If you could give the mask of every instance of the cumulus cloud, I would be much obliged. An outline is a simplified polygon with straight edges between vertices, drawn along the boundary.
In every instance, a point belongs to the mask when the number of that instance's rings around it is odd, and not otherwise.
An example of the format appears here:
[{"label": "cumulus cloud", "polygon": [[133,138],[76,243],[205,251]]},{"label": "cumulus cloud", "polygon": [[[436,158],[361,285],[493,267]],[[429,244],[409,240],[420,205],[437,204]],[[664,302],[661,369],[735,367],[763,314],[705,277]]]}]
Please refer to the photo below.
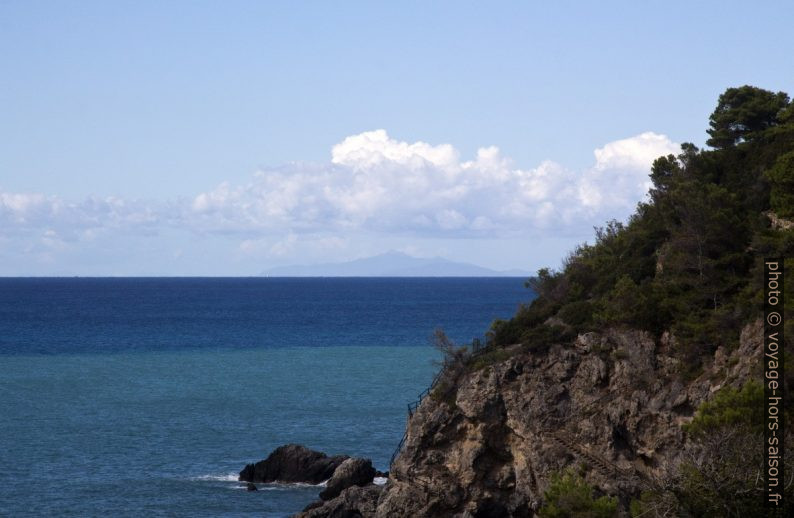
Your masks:
[{"label": "cumulus cloud", "polygon": [[600,171],[613,169],[626,170],[641,170],[646,171],[655,159],[662,155],[675,154],[679,151],[680,146],[670,141],[666,136],[650,132],[646,132],[633,137],[611,142],[593,152],[596,160],[595,169]]},{"label": "cumulus cloud", "polygon": [[0,191],[0,235],[36,234],[49,245],[77,239],[90,241],[105,233],[155,233],[167,228],[200,233],[240,235],[239,252],[265,251],[272,255],[286,255],[309,242],[318,248],[339,246],[341,236],[353,231],[409,234],[437,237],[472,237],[553,233],[579,226],[589,228],[607,218],[627,216],[647,191],[649,166],[656,157],[676,152],[679,146],[663,135],[649,132],[609,143],[594,151],[594,164],[577,172],[549,159],[532,168],[519,168],[496,147],[482,147],[471,160],[463,160],[453,145],[399,141],[382,129],[349,136],[333,147],[329,164],[296,163],[257,172],[247,184],[224,184],[183,201],[146,203],[113,197],[89,198],[77,203],[41,194],[8,193]]},{"label": "cumulus cloud", "polygon": [[473,160],[463,161],[455,148],[448,144],[410,143],[396,140],[381,129],[348,137],[332,148],[331,163],[325,166],[297,164],[285,168],[261,171],[247,185],[231,186],[226,183],[193,199],[192,209],[203,227],[226,231],[263,232],[287,229],[293,232],[313,232],[346,229],[359,229],[457,236],[524,232],[582,224],[590,225],[599,218],[625,217],[648,190],[648,168],[657,156],[675,152],[679,147],[665,136],[650,132],[609,143],[594,151],[594,166],[582,171],[573,171],[554,161],[545,161],[531,169],[518,168],[495,147],[480,148]]},{"label": "cumulus cloud", "polygon": [[357,169],[364,169],[371,168],[386,164],[399,166],[410,169],[419,169],[429,166],[441,169],[456,169],[459,165],[458,153],[455,148],[448,144],[433,146],[420,141],[412,144],[395,140],[389,137],[386,131],[382,129],[378,129],[345,138],[342,142],[332,147],[332,163],[348,166]]},{"label": "cumulus cloud", "polygon": [[114,197],[99,198],[90,197],[78,202],[69,202],[57,196],[47,196],[37,193],[9,193],[0,191],[0,234],[5,235],[26,234],[43,228],[46,232],[57,233],[60,239],[66,241],[73,240],[81,236],[88,238],[94,237],[100,232],[110,230],[123,230],[135,232],[152,232],[167,218],[172,209],[169,204],[146,204]]},{"label": "cumulus cloud", "polygon": [[592,209],[629,206],[638,202],[651,186],[648,174],[653,161],[662,155],[677,154],[681,146],[672,142],[666,136],[650,132],[646,132],[634,137],[611,142],[600,148],[594,150],[595,166],[583,172],[578,186],[579,198],[584,207]]}]

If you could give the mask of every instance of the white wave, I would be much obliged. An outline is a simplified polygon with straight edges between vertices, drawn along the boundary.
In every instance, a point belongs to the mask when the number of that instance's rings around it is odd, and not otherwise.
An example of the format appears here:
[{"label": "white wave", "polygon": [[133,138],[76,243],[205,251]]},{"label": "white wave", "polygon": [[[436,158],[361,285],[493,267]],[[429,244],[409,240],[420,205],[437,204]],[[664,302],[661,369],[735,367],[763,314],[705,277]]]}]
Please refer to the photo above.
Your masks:
[{"label": "white wave", "polygon": [[[258,491],[276,491],[288,489],[285,487],[276,487],[271,485],[265,484],[256,484]],[[240,490],[247,491],[247,483],[240,482],[242,483],[234,485],[229,487],[229,489],[236,490]]]},{"label": "white wave", "polygon": [[197,477],[193,477],[192,480],[207,481],[237,482],[239,475],[236,473],[230,473],[226,474],[214,474],[202,475]]},{"label": "white wave", "polygon": [[383,477],[375,477],[373,481],[374,484],[377,485],[384,485],[387,483],[388,479],[389,478]]},{"label": "white wave", "polygon": [[326,487],[328,480],[321,482],[322,483],[315,484],[300,482],[276,482],[257,484],[263,486],[277,488],[287,489],[291,488],[314,487]]},{"label": "white wave", "polygon": [[[258,491],[287,491],[291,489],[295,489],[297,487],[302,487],[295,484],[283,484],[261,483],[257,483],[256,486]],[[247,490],[247,483],[242,483],[234,485],[228,487],[228,489],[237,490]],[[302,484],[302,486],[307,487],[315,487],[314,485],[308,484]]]},{"label": "white wave", "polygon": [[[307,487],[317,487],[319,488],[326,487],[328,479],[318,484],[298,482],[282,482],[256,483],[259,490],[282,490]],[[247,482],[239,481],[239,475],[236,473],[230,473],[226,474],[209,474],[193,477],[189,480],[202,481],[229,482],[240,482],[234,488],[241,488],[245,489]]]}]

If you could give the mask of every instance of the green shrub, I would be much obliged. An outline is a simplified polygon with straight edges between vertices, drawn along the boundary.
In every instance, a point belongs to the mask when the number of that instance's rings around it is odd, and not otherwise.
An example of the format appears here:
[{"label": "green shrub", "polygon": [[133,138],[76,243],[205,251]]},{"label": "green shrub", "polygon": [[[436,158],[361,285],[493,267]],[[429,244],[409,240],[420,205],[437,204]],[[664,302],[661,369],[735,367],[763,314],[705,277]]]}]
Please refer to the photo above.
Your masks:
[{"label": "green shrub", "polygon": [[629,510],[632,518],[654,518],[683,516],[687,516],[680,513],[681,507],[673,493],[662,491],[644,491],[639,499],[632,499]]},{"label": "green shrub", "polygon": [[713,432],[723,426],[737,427],[743,425],[754,431],[763,432],[764,392],[763,387],[759,382],[752,380],[743,385],[741,389],[730,387],[725,387],[718,391],[712,399],[701,404],[691,422],[683,425],[683,429],[692,436],[699,437]]},{"label": "green shrub", "polygon": [[585,300],[577,300],[564,305],[559,311],[558,316],[567,324],[579,331],[585,330],[592,321],[594,308],[592,302]]},{"label": "green shrub", "polygon": [[627,275],[623,275],[618,280],[613,288],[603,299],[603,306],[596,316],[597,322],[608,325],[621,324],[631,324],[638,320],[638,313],[645,304],[644,294],[640,290],[639,286]]},{"label": "green shrub", "polygon": [[[692,422],[683,426],[689,438],[682,454],[682,461],[675,471],[659,484],[666,489],[643,493],[640,499],[632,501],[630,508],[633,517],[679,516],[683,517],[718,516],[728,518],[747,518],[766,516],[762,506],[765,490],[761,476],[764,464],[763,451],[764,440],[763,427],[764,394],[762,384],[751,380],[739,389],[728,387],[721,389],[711,400],[700,405]],[[786,500],[794,498],[792,486],[783,489]],[[784,439],[789,448],[792,436],[789,432]],[[788,467],[784,477],[788,480],[792,473]]]},{"label": "green shrub", "polygon": [[554,343],[563,343],[571,341],[576,336],[571,330],[561,326],[553,325],[541,324],[534,327],[527,329],[521,334],[520,341],[525,349],[537,353],[545,353]]},{"label": "green shrub", "polygon": [[509,320],[497,319],[492,322],[487,334],[488,343],[498,346],[514,344],[519,342],[521,331],[521,327],[518,323],[515,317]]},{"label": "green shrub", "polygon": [[512,352],[502,348],[498,348],[494,347],[477,355],[472,357],[468,366],[470,370],[480,370],[492,365],[499,363],[508,359],[512,356]]},{"label": "green shrub", "polygon": [[445,403],[449,408],[454,410],[456,407],[456,397],[457,395],[456,386],[452,385],[447,381],[441,381],[430,391],[429,396],[434,402],[441,403]]},{"label": "green shrub", "polygon": [[552,474],[551,483],[544,495],[545,503],[538,513],[541,518],[612,518],[617,516],[617,498],[605,496],[593,499],[593,488],[571,469],[558,473]]}]

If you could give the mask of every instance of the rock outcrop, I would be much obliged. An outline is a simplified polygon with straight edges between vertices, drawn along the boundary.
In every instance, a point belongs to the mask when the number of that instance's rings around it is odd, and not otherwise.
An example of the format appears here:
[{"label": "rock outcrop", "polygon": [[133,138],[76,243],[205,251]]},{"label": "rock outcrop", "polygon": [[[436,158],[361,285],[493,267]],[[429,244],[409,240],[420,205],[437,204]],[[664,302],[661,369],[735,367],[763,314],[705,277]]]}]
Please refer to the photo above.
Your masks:
[{"label": "rock outcrop", "polygon": [[350,457],[346,456],[336,456],[330,457],[323,453],[311,450],[301,445],[289,444],[280,447],[273,451],[266,459],[256,463],[246,465],[239,475],[239,481],[260,483],[279,482],[293,483],[298,482],[314,484],[318,484],[331,478],[338,467]]},{"label": "rock outcrop", "polygon": [[323,453],[295,444],[289,444],[276,448],[265,460],[252,464],[248,464],[239,474],[239,480],[247,483],[246,487],[248,491],[257,491],[254,482],[263,483],[277,482],[318,484],[324,482],[326,487],[319,495],[321,500],[309,504],[299,516],[350,518],[360,516],[374,516],[383,486],[373,484],[374,477],[387,475],[376,470],[369,459],[336,456],[330,457]]},{"label": "rock outcrop", "polygon": [[301,516],[314,518],[336,516],[388,517],[526,517],[535,516],[553,472],[572,465],[581,466],[588,482],[625,502],[655,485],[679,460],[685,439],[680,425],[691,419],[697,407],[723,385],[741,386],[760,366],[762,351],[762,328],[759,321],[743,329],[739,348],[729,353],[721,346],[697,379],[682,381],[678,361],[670,353],[672,339],[668,336],[656,343],[648,334],[628,329],[580,335],[572,346],[555,345],[542,354],[515,348],[510,358],[464,374],[448,392],[437,390],[424,399],[408,421],[405,444],[391,468],[386,486],[352,486],[331,500],[306,510]]},{"label": "rock outcrop", "polygon": [[373,482],[376,472],[372,464],[371,460],[360,458],[349,458],[342,463],[335,471],[333,475],[328,481],[325,488],[319,495],[322,500],[329,500],[336,497],[344,490],[353,486],[365,486]]},{"label": "rock outcrop", "polygon": [[363,487],[354,485],[344,490],[335,498],[329,501],[312,503],[301,513],[296,516],[302,518],[356,518],[376,515],[379,499],[383,491],[382,487],[371,484]]}]

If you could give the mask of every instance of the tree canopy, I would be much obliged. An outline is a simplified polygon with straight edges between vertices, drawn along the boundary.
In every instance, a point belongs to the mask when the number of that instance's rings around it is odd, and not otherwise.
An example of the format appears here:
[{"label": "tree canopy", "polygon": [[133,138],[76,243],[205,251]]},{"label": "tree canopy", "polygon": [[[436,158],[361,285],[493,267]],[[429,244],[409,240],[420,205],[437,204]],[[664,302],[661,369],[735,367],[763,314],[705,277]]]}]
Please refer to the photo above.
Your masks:
[{"label": "tree canopy", "polygon": [[[794,217],[794,104],[784,92],[773,93],[750,85],[725,90],[710,118],[709,149],[702,150],[690,143],[683,143],[680,154],[658,157],[650,171],[652,186],[647,201],[642,201],[626,223],[612,221],[597,230],[594,244],[581,244],[566,258],[560,271],[544,268],[529,284],[538,297],[521,308],[511,320],[495,322],[489,334],[491,344],[498,346],[520,342],[532,348],[545,348],[548,341],[568,341],[578,333],[610,326],[625,326],[650,331],[658,336],[667,331],[672,332],[686,375],[697,374],[699,363],[719,346],[737,344],[741,327],[761,313],[763,257],[794,257],[794,230],[783,220]],[[787,283],[787,307],[794,305],[794,283]],[[794,338],[794,327],[785,334]]]},{"label": "tree canopy", "polygon": [[779,122],[779,116],[789,103],[789,96],[782,92],[775,93],[751,86],[746,85],[741,87],[727,89],[719,98],[717,107],[710,117],[710,128],[707,133],[712,137],[706,142],[709,146],[717,148],[724,148],[732,146],[742,140],[746,140]]}]

